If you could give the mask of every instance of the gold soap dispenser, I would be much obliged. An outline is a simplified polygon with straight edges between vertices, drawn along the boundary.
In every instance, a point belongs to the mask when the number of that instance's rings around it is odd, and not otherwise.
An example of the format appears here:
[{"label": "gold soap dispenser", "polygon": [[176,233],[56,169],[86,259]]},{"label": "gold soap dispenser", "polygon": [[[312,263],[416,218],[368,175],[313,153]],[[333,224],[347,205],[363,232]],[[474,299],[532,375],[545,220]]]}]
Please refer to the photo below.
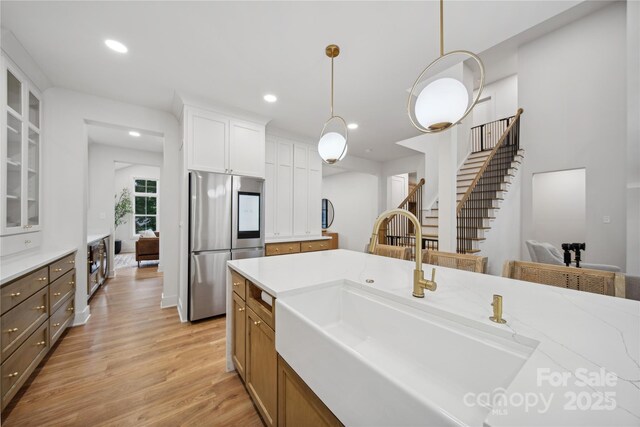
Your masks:
[{"label": "gold soap dispenser", "polygon": [[502,304],[503,296],[495,294],[493,296],[492,308],[493,306],[493,315],[489,319],[494,322],[500,324],[504,324],[508,321],[502,318]]}]

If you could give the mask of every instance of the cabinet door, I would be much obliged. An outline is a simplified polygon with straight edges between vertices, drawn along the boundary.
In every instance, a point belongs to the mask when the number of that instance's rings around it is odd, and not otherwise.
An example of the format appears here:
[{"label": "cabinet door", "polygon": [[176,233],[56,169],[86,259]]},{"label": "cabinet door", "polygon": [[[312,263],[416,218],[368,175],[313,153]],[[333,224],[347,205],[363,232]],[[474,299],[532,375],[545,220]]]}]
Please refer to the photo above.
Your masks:
[{"label": "cabinet door", "polygon": [[210,112],[189,107],[187,111],[188,119],[188,132],[189,136],[187,142],[189,152],[188,167],[191,170],[225,173],[228,171],[229,121],[225,118]]},{"label": "cabinet door", "polygon": [[265,231],[267,239],[276,235],[277,207],[277,176],[276,153],[276,142],[272,141],[266,141],[265,183]]},{"label": "cabinet door", "polygon": [[293,153],[294,147],[293,143],[286,141],[280,141],[277,143],[276,198],[277,196],[275,209],[277,210],[275,228],[276,235],[280,237],[292,236],[293,232],[293,195],[294,187],[293,164]]},{"label": "cabinet door", "polygon": [[307,196],[308,194],[307,230],[309,235],[315,235],[320,236],[322,228],[321,219],[321,185],[322,179],[321,160],[316,150],[309,149],[309,156],[308,189]]},{"label": "cabinet door", "polygon": [[232,359],[240,377],[245,380],[246,342],[246,311],[245,302],[241,299],[239,295],[234,292],[233,297],[232,333],[233,337]]},{"label": "cabinet door", "polygon": [[40,131],[41,115],[41,105],[39,95],[32,89],[28,89],[26,99],[28,106],[26,132],[27,141],[25,151],[25,163],[27,171],[25,180],[26,188],[26,207],[25,211],[26,217],[25,222],[26,228],[30,231],[34,231],[40,229],[41,204],[40,201],[41,175],[40,171],[41,135]]},{"label": "cabinet door", "polygon": [[296,144],[294,154],[294,189],[293,230],[294,236],[305,236],[309,234],[307,225],[308,217],[308,148],[303,144]]},{"label": "cabinet door", "polygon": [[277,354],[275,348],[275,332],[256,315],[251,309],[247,308],[246,349],[245,383],[249,392],[262,416],[263,420],[267,426],[277,426]]},{"label": "cabinet door", "polygon": [[265,127],[247,122],[231,121],[230,126],[229,165],[230,172],[236,175],[251,176],[265,178]]}]

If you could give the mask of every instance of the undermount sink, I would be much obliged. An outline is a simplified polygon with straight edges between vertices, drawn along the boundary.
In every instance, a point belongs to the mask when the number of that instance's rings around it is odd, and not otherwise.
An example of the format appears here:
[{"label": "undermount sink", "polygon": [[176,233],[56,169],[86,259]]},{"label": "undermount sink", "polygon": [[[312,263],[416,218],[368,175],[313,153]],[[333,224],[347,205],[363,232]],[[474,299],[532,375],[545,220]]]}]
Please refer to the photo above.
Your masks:
[{"label": "undermount sink", "polygon": [[346,281],[339,281],[276,300],[276,349],[345,425],[481,425],[492,408],[466,405],[464,397],[468,393],[485,393],[508,386],[534,350],[535,342],[526,345],[514,342],[508,334],[493,333],[484,325],[477,327],[445,318],[377,295],[356,284]]}]

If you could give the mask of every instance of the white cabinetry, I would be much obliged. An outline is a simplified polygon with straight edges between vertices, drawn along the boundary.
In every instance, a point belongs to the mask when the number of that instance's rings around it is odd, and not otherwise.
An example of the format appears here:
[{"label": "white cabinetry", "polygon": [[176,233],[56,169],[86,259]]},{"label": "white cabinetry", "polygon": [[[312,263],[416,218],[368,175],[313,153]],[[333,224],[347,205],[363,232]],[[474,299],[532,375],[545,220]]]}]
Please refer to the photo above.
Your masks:
[{"label": "white cabinetry", "polygon": [[266,191],[266,238],[291,236],[293,232],[293,157],[294,143],[286,140],[268,139],[266,145],[266,177],[265,181]]},{"label": "white cabinetry", "polygon": [[321,236],[321,192],[322,168],[321,160],[314,146],[308,144],[293,142],[282,138],[270,136],[267,141],[266,164],[266,238],[272,238]]},{"label": "white cabinetry", "polygon": [[189,170],[224,173],[265,178],[265,125],[244,121],[196,107],[186,106],[184,115],[186,119],[185,136],[187,151],[187,166]]},{"label": "white cabinetry", "polygon": [[[0,161],[1,166],[0,193],[0,234],[4,236],[8,235],[38,231],[41,227],[41,160],[40,156],[42,139],[40,126],[42,122],[42,109],[39,92],[35,87],[8,58],[2,55],[0,91],[2,99]],[[27,239],[30,243],[35,239]]]}]

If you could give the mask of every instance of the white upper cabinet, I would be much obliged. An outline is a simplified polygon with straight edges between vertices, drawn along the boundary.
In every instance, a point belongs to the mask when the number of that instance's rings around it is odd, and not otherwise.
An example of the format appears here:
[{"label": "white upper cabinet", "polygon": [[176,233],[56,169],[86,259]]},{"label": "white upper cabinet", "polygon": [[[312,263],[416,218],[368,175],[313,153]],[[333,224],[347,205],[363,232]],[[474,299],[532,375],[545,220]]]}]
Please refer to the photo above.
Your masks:
[{"label": "white upper cabinet", "polygon": [[305,236],[309,234],[308,220],[309,208],[308,200],[309,182],[309,177],[308,160],[309,156],[307,147],[302,144],[297,144],[294,149],[294,217],[293,234],[296,236]]},{"label": "white upper cabinet", "polygon": [[34,85],[3,55],[2,66],[1,96],[2,100],[2,140],[0,154],[2,177],[0,181],[1,188],[0,213],[1,234],[6,235],[36,231],[41,228],[41,137],[42,108],[40,95]]},{"label": "white upper cabinet", "polygon": [[293,152],[294,143],[289,141],[272,138],[266,142],[266,177],[265,181],[266,201],[265,211],[266,221],[266,238],[291,236],[293,228]]},{"label": "white upper cabinet", "polygon": [[186,128],[187,166],[189,170],[224,173],[265,178],[265,129],[264,125],[247,122],[195,107],[185,106]]}]

